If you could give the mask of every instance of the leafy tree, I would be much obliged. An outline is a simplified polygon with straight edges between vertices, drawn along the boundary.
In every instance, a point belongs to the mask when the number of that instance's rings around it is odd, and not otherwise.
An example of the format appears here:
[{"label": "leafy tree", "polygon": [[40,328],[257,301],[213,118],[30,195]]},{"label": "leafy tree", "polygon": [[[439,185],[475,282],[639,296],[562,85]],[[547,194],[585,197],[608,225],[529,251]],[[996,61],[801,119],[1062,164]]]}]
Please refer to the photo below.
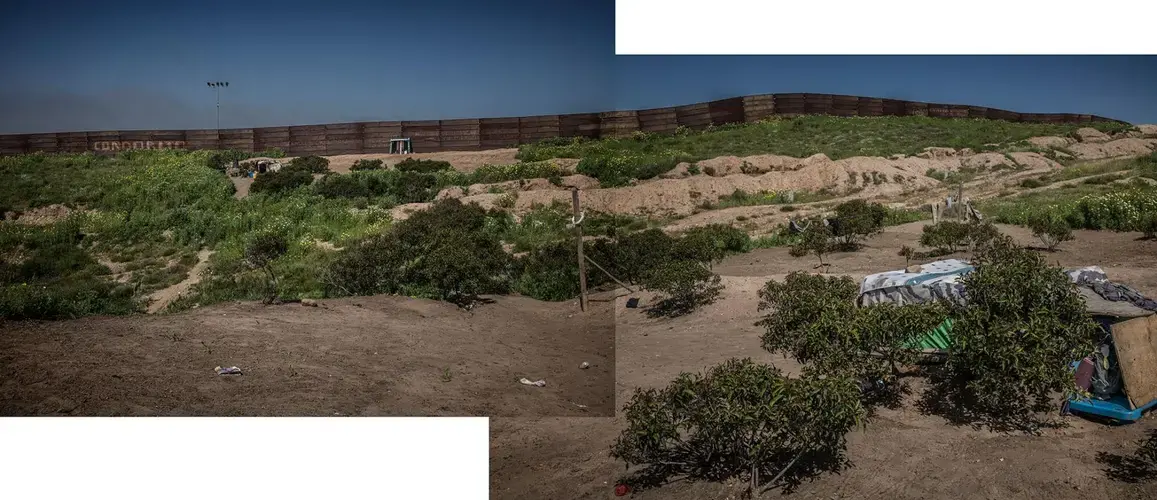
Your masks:
[{"label": "leafy tree", "polygon": [[677,316],[689,313],[702,306],[713,303],[718,297],[723,288],[720,277],[712,273],[703,263],[685,260],[670,260],[662,263],[646,272],[643,276],[642,284],[646,289],[662,293],[664,297],[651,309],[650,314],[655,315]]},{"label": "leafy tree", "polygon": [[273,262],[288,251],[288,243],[282,235],[274,233],[265,233],[257,236],[245,246],[244,261],[250,268],[263,270],[268,276],[269,289],[265,301],[266,305],[277,300],[278,290],[278,280],[272,266]]},{"label": "leafy tree", "polygon": [[1064,219],[1055,215],[1043,212],[1031,215],[1028,221],[1028,225],[1034,236],[1038,238],[1048,251],[1053,251],[1063,242],[1073,240],[1072,230]]},{"label": "leafy tree", "polygon": [[953,343],[944,371],[938,382],[939,388],[929,398],[949,403],[954,416],[964,419],[988,421],[991,425],[1029,428],[1037,424],[1031,413],[1053,409],[1051,396],[1058,392],[1071,393],[1075,386],[1068,364],[1092,351],[1099,328],[1091,319],[1075,286],[1060,268],[1049,266],[1039,254],[1017,246],[1009,237],[1000,237],[973,258],[975,270],[961,279],[968,296],[967,304],[954,307]]},{"label": "leafy tree", "polygon": [[823,255],[829,253],[833,248],[831,238],[833,233],[828,226],[824,225],[820,218],[813,218],[808,221],[807,226],[803,231],[798,242],[793,245],[790,250],[790,254],[794,257],[802,257],[811,254],[815,255],[818,259],[820,263],[816,268],[825,268],[830,264],[825,264],[823,260]]},{"label": "leafy tree", "polygon": [[660,484],[671,476],[682,475],[697,479],[718,480],[746,476],[752,495],[764,484],[776,485],[781,478],[788,487],[798,484],[802,478],[825,471],[837,470],[846,464],[846,432],[861,424],[864,414],[856,384],[848,378],[818,376],[809,372],[799,379],[787,378],[776,368],[746,360],[732,359],[701,374],[683,373],[664,389],[637,389],[625,409],[627,425],[612,447],[611,456],[628,464],[645,466],[633,481],[639,485]]}]

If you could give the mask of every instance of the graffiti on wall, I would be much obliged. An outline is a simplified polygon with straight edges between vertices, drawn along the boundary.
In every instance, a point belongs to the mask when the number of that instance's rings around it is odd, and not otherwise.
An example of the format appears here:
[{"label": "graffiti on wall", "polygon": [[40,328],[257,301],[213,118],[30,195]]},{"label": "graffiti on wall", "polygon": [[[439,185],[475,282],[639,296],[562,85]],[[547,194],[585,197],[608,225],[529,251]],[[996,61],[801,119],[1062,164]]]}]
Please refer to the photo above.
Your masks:
[{"label": "graffiti on wall", "polygon": [[187,145],[186,141],[99,141],[93,143],[92,151],[117,151],[139,149],[184,149]]}]

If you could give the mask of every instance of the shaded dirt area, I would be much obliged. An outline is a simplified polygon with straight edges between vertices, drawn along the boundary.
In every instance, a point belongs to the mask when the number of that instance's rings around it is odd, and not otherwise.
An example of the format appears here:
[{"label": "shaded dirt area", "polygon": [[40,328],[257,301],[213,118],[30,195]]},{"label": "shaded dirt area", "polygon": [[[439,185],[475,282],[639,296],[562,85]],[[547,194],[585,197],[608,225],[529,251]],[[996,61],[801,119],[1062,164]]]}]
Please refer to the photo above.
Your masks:
[{"label": "shaded dirt area", "polygon": [[[613,414],[614,332],[610,301],[594,302],[590,311],[582,314],[574,302],[548,303],[521,297],[500,297],[469,312],[444,302],[400,297],[377,296],[322,301],[320,308],[292,304],[265,306],[255,303],[226,304],[170,315],[93,318],[60,322],[7,323],[0,327],[0,415],[174,416],[347,416],[461,415],[580,416]],[[213,368],[235,366],[245,371],[241,376],[218,376]],[[547,381],[545,388],[521,385],[522,378]]]},{"label": "shaded dirt area", "polygon": [[[1097,452],[1129,454],[1148,430],[1157,429],[1157,417],[1151,415],[1133,425],[1113,427],[1067,416],[1068,428],[1042,431],[1041,435],[1007,434],[951,425],[941,417],[921,414],[916,408],[917,389],[901,409],[882,409],[866,428],[849,434],[849,456],[854,466],[836,475],[820,476],[784,498],[779,490],[768,491],[759,498],[834,499],[1012,499],[1157,498],[1157,483],[1130,484],[1108,480]],[[626,403],[635,388],[664,386],[681,371],[699,371],[732,357],[748,357],[773,364],[792,374],[799,368],[795,362],[768,353],[760,348],[756,291],[769,279],[780,279],[791,271],[812,269],[812,259],[788,257],[787,249],[767,249],[732,257],[715,267],[727,286],[720,301],[691,315],[675,319],[649,319],[641,309],[625,309],[626,296],[618,300],[617,381],[619,407]],[[613,498],[614,483],[624,472],[624,464],[609,458],[608,451],[626,422],[621,415],[604,419],[552,418],[491,420],[491,497],[498,499],[562,499]],[[1139,234],[1077,231],[1075,239],[1047,257],[1066,266],[1101,265],[1112,279],[1157,296],[1157,242],[1138,240]],[[896,254],[902,244],[916,247],[922,222],[892,228],[868,241],[869,247],[859,252],[832,255],[832,271],[857,277],[903,267],[905,261]],[[637,491],[627,498],[660,500],[739,499],[745,484],[676,482],[654,490]],[[1023,228],[1001,227],[1026,244],[1034,241]]]}]

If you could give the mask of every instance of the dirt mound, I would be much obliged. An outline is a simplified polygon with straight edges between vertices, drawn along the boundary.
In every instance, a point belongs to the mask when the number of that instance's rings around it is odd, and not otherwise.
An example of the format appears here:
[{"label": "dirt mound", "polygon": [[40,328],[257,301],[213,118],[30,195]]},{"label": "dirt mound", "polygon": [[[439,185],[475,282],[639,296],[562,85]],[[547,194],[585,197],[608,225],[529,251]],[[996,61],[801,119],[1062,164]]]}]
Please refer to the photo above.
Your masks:
[{"label": "dirt mound", "polygon": [[1110,141],[1111,137],[1107,134],[1093,128],[1079,128],[1074,134],[1080,143],[1102,143]]},{"label": "dirt mound", "polygon": [[49,225],[65,219],[75,211],[65,205],[57,204],[49,205],[30,209],[18,215],[11,212],[5,215],[5,220],[12,220],[17,223],[38,226]]},{"label": "dirt mound", "polygon": [[1129,156],[1138,156],[1150,154],[1157,146],[1157,139],[1123,138],[1101,143],[1081,143],[1073,144],[1068,147],[1079,159],[1096,159]]},{"label": "dirt mound", "polygon": [[1043,137],[1034,137],[1027,140],[1027,142],[1033,146],[1041,148],[1049,148],[1053,149],[1060,148],[1065,148],[1076,141],[1072,139],[1054,136],[1045,136]]},{"label": "dirt mound", "polygon": [[[1036,153],[1016,153],[1009,158],[997,153],[972,154],[947,148],[929,148],[928,158],[895,156],[891,158],[871,157],[856,157],[833,161],[823,154],[801,159],[774,155],[761,155],[745,157],[724,157],[698,162],[701,175],[690,175],[688,165],[680,165],[666,177],[642,182],[634,186],[586,190],[582,192],[584,206],[604,212],[659,216],[683,216],[691,214],[701,205],[714,203],[737,190],[753,193],[767,191],[828,191],[837,194],[857,193],[857,197],[890,196],[939,185],[939,181],[926,176],[932,170],[949,172],[965,168],[992,168],[1013,163],[1031,168],[1060,168],[1059,164]],[[520,194],[515,207],[516,211],[528,210],[535,203],[548,204],[555,200],[566,201],[570,194],[563,191],[528,191]],[[743,170],[762,173],[743,174]]]}]

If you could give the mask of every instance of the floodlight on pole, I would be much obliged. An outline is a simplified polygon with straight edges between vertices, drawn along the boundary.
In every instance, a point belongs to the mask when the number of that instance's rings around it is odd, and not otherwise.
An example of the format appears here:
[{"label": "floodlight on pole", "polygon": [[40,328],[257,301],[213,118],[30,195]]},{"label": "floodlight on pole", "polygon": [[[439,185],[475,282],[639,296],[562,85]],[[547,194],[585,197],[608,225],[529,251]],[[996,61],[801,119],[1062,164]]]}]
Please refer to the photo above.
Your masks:
[{"label": "floodlight on pole", "polygon": [[219,132],[220,126],[220,91],[221,87],[228,87],[229,82],[207,82],[207,86],[214,88],[216,95],[216,105],[217,129]]}]

